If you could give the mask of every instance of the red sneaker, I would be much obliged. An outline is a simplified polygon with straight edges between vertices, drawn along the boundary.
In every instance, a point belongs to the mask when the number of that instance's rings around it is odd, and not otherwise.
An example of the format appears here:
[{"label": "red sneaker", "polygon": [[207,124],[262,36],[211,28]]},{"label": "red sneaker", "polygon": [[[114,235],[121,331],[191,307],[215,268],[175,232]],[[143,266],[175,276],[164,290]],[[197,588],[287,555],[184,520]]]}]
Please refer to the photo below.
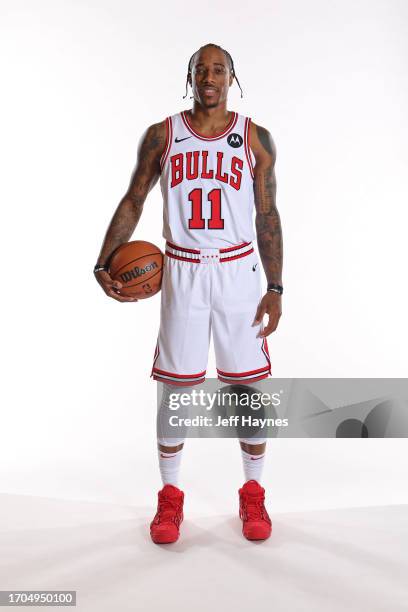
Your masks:
[{"label": "red sneaker", "polygon": [[153,542],[162,544],[176,542],[179,536],[179,527],[183,519],[183,511],[184,493],[176,487],[167,483],[158,494],[158,508],[155,516],[150,525],[150,532]]},{"label": "red sneaker", "polygon": [[239,491],[239,498],[240,502],[239,515],[243,522],[243,535],[249,540],[265,540],[271,535],[272,527],[272,523],[264,505],[265,495],[265,491],[256,480],[248,480]]}]

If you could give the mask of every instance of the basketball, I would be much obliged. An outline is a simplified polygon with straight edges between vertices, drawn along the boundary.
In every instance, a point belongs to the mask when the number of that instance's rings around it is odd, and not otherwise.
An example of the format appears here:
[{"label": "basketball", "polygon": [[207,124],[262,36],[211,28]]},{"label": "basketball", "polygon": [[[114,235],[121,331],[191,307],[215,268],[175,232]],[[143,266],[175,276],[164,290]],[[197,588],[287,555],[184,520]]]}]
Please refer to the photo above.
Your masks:
[{"label": "basketball", "polygon": [[163,255],[160,249],[152,243],[144,241],[130,241],[119,246],[113,253],[109,263],[109,273],[112,279],[121,282],[123,287],[119,290],[121,295],[143,299],[151,297],[160,291],[161,285],[163,266]]}]

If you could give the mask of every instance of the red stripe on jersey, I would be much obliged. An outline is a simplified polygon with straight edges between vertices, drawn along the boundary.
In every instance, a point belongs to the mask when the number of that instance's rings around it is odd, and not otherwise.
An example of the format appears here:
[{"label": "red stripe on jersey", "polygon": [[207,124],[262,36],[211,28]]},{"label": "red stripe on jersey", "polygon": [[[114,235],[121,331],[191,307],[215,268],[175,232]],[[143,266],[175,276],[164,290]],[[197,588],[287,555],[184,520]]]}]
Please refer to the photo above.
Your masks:
[{"label": "red stripe on jersey", "polygon": [[251,175],[252,178],[254,178],[254,171],[251,157],[250,148],[250,135],[249,137],[251,119],[247,117],[245,118],[244,139],[244,144],[245,152],[247,160]]},{"label": "red stripe on jersey", "polygon": [[233,128],[236,124],[238,119],[238,113],[233,112],[231,120],[222,133],[213,137],[208,137],[200,134],[194,130],[189,121],[187,116],[184,111],[180,114],[183,122],[189,131],[196,137],[201,140],[209,141],[216,140],[222,138],[228,134]]},{"label": "red stripe on jersey", "polygon": [[252,172],[252,176],[254,174],[254,170],[251,153],[251,118],[248,118],[247,138],[248,155]]},{"label": "red stripe on jersey", "polygon": [[164,151],[162,156],[160,160],[160,164],[161,170],[162,170],[167,159],[170,151],[173,131],[172,128],[172,124],[171,117],[167,117],[166,120],[166,143]]},{"label": "red stripe on jersey", "polygon": [[164,150],[160,159],[160,167],[162,170],[163,164],[163,160],[167,151],[168,146],[169,142],[169,137],[168,116],[165,121],[166,121],[166,137]]}]

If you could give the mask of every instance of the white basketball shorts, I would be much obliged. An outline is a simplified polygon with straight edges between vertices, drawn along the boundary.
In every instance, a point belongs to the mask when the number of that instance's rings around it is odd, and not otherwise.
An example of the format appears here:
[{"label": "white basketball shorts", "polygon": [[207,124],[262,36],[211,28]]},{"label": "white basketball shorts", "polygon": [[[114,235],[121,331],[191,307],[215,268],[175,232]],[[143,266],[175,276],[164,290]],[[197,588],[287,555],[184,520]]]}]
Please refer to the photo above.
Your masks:
[{"label": "white basketball shorts", "polygon": [[223,249],[189,249],[167,242],[161,292],[161,321],[151,375],[155,380],[174,385],[187,386],[201,383],[205,380],[211,332],[213,336],[218,378],[224,382],[245,384],[266,378],[272,372],[266,338],[257,337],[263,324],[252,326],[261,296],[261,275],[259,261],[251,242]]}]

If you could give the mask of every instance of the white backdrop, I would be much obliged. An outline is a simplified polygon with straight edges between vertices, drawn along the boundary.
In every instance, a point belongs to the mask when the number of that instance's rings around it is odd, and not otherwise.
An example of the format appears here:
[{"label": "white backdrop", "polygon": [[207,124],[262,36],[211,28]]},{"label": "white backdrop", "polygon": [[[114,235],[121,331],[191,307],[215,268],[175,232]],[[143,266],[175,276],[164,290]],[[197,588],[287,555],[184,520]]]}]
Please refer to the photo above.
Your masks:
[{"label": "white backdrop", "polygon": [[[270,339],[273,374],[278,377],[406,377],[407,311],[406,268],[408,95],[407,66],[408,3],[399,0],[259,1],[251,14],[245,1],[207,2],[198,8],[187,2],[147,3],[103,1],[0,1],[1,6],[2,108],[1,116],[2,292],[2,434],[0,470],[2,492],[145,504],[160,486],[155,449],[155,384],[149,377],[158,325],[159,297],[134,304],[121,304],[107,298],[93,279],[92,271],[107,224],[128,183],[135,161],[138,140],[147,126],[192,104],[182,99],[188,58],[201,45],[212,41],[230,50],[245,94],[242,100],[234,83],[228,106],[271,130],[277,146],[278,203],[284,232],[284,312],[277,332]],[[270,443],[264,481],[272,487],[275,510],[408,502],[403,482],[408,451],[404,440],[289,440]],[[243,477],[236,441],[188,440],[183,461],[183,487],[197,489],[196,506],[204,511],[211,491],[211,507],[229,508]],[[161,200],[158,185],[149,196],[135,237],[161,244]],[[208,372],[215,373],[212,354]]]}]

